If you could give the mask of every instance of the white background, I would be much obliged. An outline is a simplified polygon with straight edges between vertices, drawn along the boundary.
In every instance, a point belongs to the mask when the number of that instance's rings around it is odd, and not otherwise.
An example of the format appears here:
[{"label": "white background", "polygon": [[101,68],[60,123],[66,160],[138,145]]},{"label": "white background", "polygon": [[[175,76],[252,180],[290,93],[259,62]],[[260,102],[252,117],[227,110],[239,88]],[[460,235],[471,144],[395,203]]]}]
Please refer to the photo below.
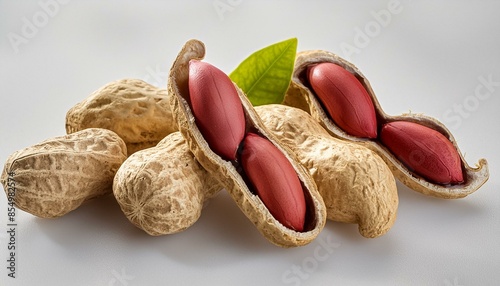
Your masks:
[{"label": "white background", "polygon": [[[398,218],[393,228],[383,238],[367,239],[360,236],[355,225],[328,222],[318,239],[301,248],[281,249],[266,241],[243,215],[225,191],[211,201],[196,224],[182,233],[152,238],[131,224],[122,213],[112,196],[91,202],[61,218],[50,220],[40,219],[21,211],[16,212],[17,228],[16,279],[7,277],[7,197],[0,194],[0,285],[447,285],[500,285],[500,203],[499,176],[500,38],[499,1],[493,1],[275,1],[226,0],[184,1],[91,1],[2,1],[0,5],[0,161],[4,162],[14,151],[64,133],[65,115],[68,109],[108,82],[124,78],[139,78],[165,88],[168,70],[182,45],[189,39],[198,38],[206,44],[208,61],[229,73],[250,53],[273,43],[297,36],[299,50],[322,49],[334,52],[348,59],[360,68],[370,81],[384,110],[393,115],[409,111],[423,113],[437,118],[447,125],[454,135],[469,164],[474,165],[479,158],[486,157],[490,165],[490,180],[477,192],[463,199],[445,200],[422,195],[398,184],[400,200]],[[489,92],[488,96],[479,98],[476,90],[482,78],[493,83],[479,90]]]}]

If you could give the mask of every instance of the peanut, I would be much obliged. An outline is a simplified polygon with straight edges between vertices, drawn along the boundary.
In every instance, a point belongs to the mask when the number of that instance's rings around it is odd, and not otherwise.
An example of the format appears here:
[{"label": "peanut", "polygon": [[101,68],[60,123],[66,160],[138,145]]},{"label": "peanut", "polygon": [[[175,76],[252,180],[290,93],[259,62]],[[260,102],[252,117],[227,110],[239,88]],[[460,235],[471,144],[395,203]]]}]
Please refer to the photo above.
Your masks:
[{"label": "peanut", "polygon": [[7,191],[7,181],[15,182],[14,200],[17,207],[38,217],[47,218],[59,217],[77,208],[83,203],[91,199],[111,193],[113,178],[119,167],[126,158],[126,146],[122,139],[113,132],[105,129],[89,128],[69,135],[52,138],[14,153],[8,158],[3,170],[1,181]]},{"label": "peanut", "polygon": [[238,147],[245,134],[245,119],[242,107],[235,88],[229,77],[220,70],[212,65],[201,61],[189,61],[189,99],[193,114],[196,120],[197,125],[211,149],[225,160],[235,160]]},{"label": "peanut", "polygon": [[[378,155],[363,147],[352,143],[341,141],[333,137],[306,113],[298,109],[281,105],[264,105],[255,108],[266,127],[278,138],[283,145],[290,147],[307,169],[315,181],[326,205],[327,218],[339,222],[359,224],[359,232],[366,237],[377,237],[386,233],[395,222],[398,204],[397,191],[392,173]],[[161,235],[179,232],[194,224],[199,217],[203,202],[214,195],[222,188],[212,175],[203,169],[189,151],[186,141],[176,132],[163,139],[157,146],[134,153],[122,164],[115,177],[113,189],[116,198],[127,218],[135,225],[151,235]],[[262,171],[259,175],[264,175],[268,171]],[[253,163],[249,168],[256,168]],[[273,182],[269,186],[278,185]],[[273,161],[265,164],[275,164]]]},{"label": "peanut", "polygon": [[[480,159],[475,167],[468,166],[451,132],[440,122],[433,118],[419,114],[405,114],[397,116],[391,116],[386,114],[381,107],[369,82],[363,74],[351,63],[332,53],[325,51],[304,51],[297,54],[292,80],[283,103],[292,106],[300,108],[306,111],[328,131],[331,135],[344,140],[367,147],[379,155],[387,164],[397,179],[410,188],[424,194],[442,198],[462,198],[478,190],[489,178],[488,165],[486,159]],[[400,151],[395,155],[385,147],[379,136],[371,139],[361,138],[348,133],[325,112],[314,91],[310,89],[311,84],[307,76],[309,68],[320,63],[330,63],[340,66],[355,76],[367,92],[370,97],[374,107],[379,130],[385,123],[397,121],[412,122],[430,128],[443,135],[451,144],[455,150],[451,153],[458,153],[459,158],[462,169],[463,182],[457,177],[449,182],[456,182],[453,186],[449,186],[446,179],[439,178],[436,180],[432,177],[427,176],[422,172],[418,173],[408,164],[403,162],[399,156],[410,154]],[[446,168],[455,169],[454,174],[458,176],[459,171],[453,163]]]},{"label": "peanut", "polygon": [[391,171],[382,159],[372,151],[362,146],[332,137],[324,128],[307,113],[299,109],[282,105],[263,105],[255,108],[266,127],[279,138],[281,143],[292,150],[314,179],[326,206],[328,219],[339,222],[359,224],[359,234],[369,238],[381,236],[391,228],[396,219],[398,203],[397,187]]},{"label": "peanut", "polygon": [[411,170],[417,174],[434,182],[441,184],[458,184],[464,182],[460,158],[456,150],[450,141],[440,133],[433,129],[416,123],[403,121],[396,121],[384,124],[380,133],[380,139],[383,144]]},{"label": "peanut", "polygon": [[194,224],[200,216],[204,202],[213,196],[222,188],[215,179],[207,173],[195,159],[180,132],[175,132],[162,139],[156,146],[139,151],[128,157],[118,170],[113,183],[113,193],[125,216],[136,226],[152,236],[170,234],[182,231]]},{"label": "peanut", "polygon": [[335,123],[348,133],[354,136],[372,138],[377,138],[377,125],[375,111],[372,101],[366,90],[355,76],[340,66],[332,63],[322,63],[310,66],[307,71],[308,75],[308,79],[314,91],[325,107],[329,115]]},{"label": "peanut", "polygon": [[[245,94],[235,85],[236,91],[245,115],[245,129],[258,134],[265,138],[279,150],[292,166],[301,184],[305,199],[306,213],[303,231],[299,232],[285,226],[277,219],[254,192],[254,188],[246,179],[239,160],[225,160],[212,149],[198,127],[190,105],[189,94],[189,61],[194,60],[202,60],[205,54],[205,48],[202,42],[195,40],[190,40],[182,48],[171,68],[168,83],[168,90],[171,95],[170,102],[179,130],[186,140],[190,150],[198,161],[210,174],[216,178],[232,197],[245,215],[269,241],[279,246],[286,247],[300,246],[311,242],[319,233],[324,226],[326,218],[325,206],[314,182],[302,165],[297,160],[290,150],[281,146],[279,142],[263,125]],[[230,149],[234,151],[234,146]]]},{"label": "peanut", "polygon": [[[230,161],[236,160],[236,152],[245,135],[245,119],[240,99],[234,85],[226,74],[212,65],[201,61],[191,60],[189,64],[189,102],[198,127],[205,140],[213,151],[224,159]],[[285,226],[297,231],[302,231],[304,227],[305,213],[305,201],[301,185],[293,168],[280,151],[271,143],[265,139],[250,132],[245,138],[241,159],[243,169],[249,177],[255,188],[258,195],[274,217]],[[261,170],[264,175],[260,174]]]},{"label": "peanut", "polygon": [[290,163],[287,159],[272,143],[256,134],[252,133],[248,133],[244,139],[243,148],[241,156],[241,162],[243,169],[255,188],[258,195],[274,217],[284,225],[289,228],[299,231],[303,231],[306,211],[306,205],[303,190],[295,171]]},{"label": "peanut", "polygon": [[159,89],[141,80],[135,79],[121,79],[107,84],[93,93],[86,99],[72,107],[66,114],[66,130],[68,134],[88,128],[104,128],[115,132],[125,141],[129,155],[139,150],[154,146],[167,135],[177,130],[176,126],[173,122],[172,114],[165,89]]}]

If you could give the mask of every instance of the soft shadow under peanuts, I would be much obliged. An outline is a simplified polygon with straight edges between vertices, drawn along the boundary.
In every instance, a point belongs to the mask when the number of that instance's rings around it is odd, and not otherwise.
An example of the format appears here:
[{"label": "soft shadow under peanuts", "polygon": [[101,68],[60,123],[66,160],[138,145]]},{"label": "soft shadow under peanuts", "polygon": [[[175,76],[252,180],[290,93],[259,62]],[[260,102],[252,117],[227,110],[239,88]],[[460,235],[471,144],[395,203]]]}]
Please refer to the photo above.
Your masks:
[{"label": "soft shadow under peanuts", "polygon": [[345,241],[349,241],[355,243],[361,243],[366,241],[368,239],[358,234],[358,225],[354,224],[346,223],[328,220],[325,226],[324,231],[335,236],[340,240]]},{"label": "soft shadow under peanuts", "polygon": [[467,199],[443,199],[430,196],[415,192],[400,182],[396,180],[400,202],[400,208],[399,212],[403,211],[409,207],[404,205],[419,205],[426,210],[434,209],[441,212],[445,212],[451,215],[456,215],[458,219],[463,216],[476,216],[482,214],[484,209],[473,201],[474,194],[469,195]]},{"label": "soft shadow under peanuts", "polygon": [[[392,245],[397,244],[396,233],[398,224],[397,219],[394,227],[390,231],[383,235],[378,237],[372,238],[367,238],[359,235],[358,230],[358,226],[354,224],[339,222],[329,220],[326,225],[324,231],[325,232],[333,236],[332,239],[342,244],[342,248],[352,248],[365,247],[370,248],[375,245],[380,245],[382,246],[386,244],[389,246]],[[383,251],[374,250],[375,253],[380,253],[380,255],[384,255]],[[390,252],[390,250],[386,249],[385,252]]]},{"label": "soft shadow under peanuts", "polygon": [[157,236],[151,236],[133,225],[124,215],[114,197],[110,195],[91,201],[65,216],[55,219],[44,219],[34,218],[40,231],[69,254],[76,253],[85,253],[89,256],[93,256],[103,245],[102,240],[98,237],[109,236],[114,243],[105,247],[111,252],[116,252],[118,256],[122,249],[128,249],[130,253],[136,252],[145,255],[158,255],[194,266],[203,267],[209,267],[213,265],[229,264],[241,261],[241,257],[250,257],[266,255],[274,255],[279,252],[286,253],[286,249],[279,248],[271,244],[254,229],[224,190],[212,199],[203,210],[200,218],[193,226],[179,233]]},{"label": "soft shadow under peanuts", "polygon": [[[321,235],[317,238],[324,241],[319,245],[329,245],[334,246],[330,254],[325,260],[329,261],[324,263],[328,265],[328,271],[332,271],[334,275],[352,281],[355,277],[359,277],[359,270],[363,268],[363,277],[370,277],[371,281],[380,281],[391,272],[391,266],[396,267],[400,262],[400,256],[398,252],[405,248],[405,241],[402,241],[397,233],[397,222],[392,230],[382,236],[374,238],[365,238],[358,235],[357,225],[352,224],[328,221]],[[379,269],[377,261],[384,261],[383,265],[392,265],[387,268]],[[343,269],[343,271],[338,271],[334,272],[335,269]]]},{"label": "soft shadow under peanuts", "polygon": [[222,190],[216,197],[212,198],[204,208],[200,218],[193,226],[182,232],[175,234],[167,235],[166,241],[156,249],[162,252],[165,256],[190,265],[196,265],[206,267],[213,265],[215,260],[217,263],[230,264],[243,259],[240,257],[271,256],[281,252],[285,252],[288,250],[276,246],[268,242],[253,226],[246,218],[226,191]]},{"label": "soft shadow under peanuts", "polygon": [[[233,201],[224,190],[218,195],[210,200],[204,208],[200,219],[189,228],[178,233],[159,236],[151,236],[130,223],[121,210],[113,195],[109,195],[87,202],[76,210],[62,217],[55,219],[46,219],[34,218],[41,232],[70,253],[92,253],[91,249],[98,249],[97,245],[102,246],[100,236],[113,236],[116,243],[112,246],[113,250],[131,247],[137,252],[152,253],[158,253],[174,260],[191,265],[195,264],[201,267],[210,267],[216,259],[220,263],[228,264],[240,261],[242,256],[247,257],[267,255],[271,256],[279,252],[286,252],[287,250],[269,243],[252,225],[241,212]],[[229,255],[221,256],[221,253],[232,253]]]},{"label": "soft shadow under peanuts", "polygon": [[40,231],[68,250],[75,251],[78,249],[90,249],[94,243],[100,244],[96,239],[96,233],[108,233],[125,237],[129,234],[129,223],[121,211],[119,206],[112,195],[108,195],[88,201],[77,209],[61,217],[53,219],[47,219],[35,218]]}]

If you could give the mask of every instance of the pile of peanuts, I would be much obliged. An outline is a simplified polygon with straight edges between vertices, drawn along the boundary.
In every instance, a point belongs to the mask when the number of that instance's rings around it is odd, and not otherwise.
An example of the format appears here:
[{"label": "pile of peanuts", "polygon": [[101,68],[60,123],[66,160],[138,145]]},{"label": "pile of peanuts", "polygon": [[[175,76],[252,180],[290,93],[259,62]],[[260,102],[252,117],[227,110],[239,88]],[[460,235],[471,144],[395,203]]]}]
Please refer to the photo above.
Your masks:
[{"label": "pile of peanuts", "polygon": [[163,235],[184,231],[198,220],[205,202],[225,188],[244,214],[268,241],[282,247],[300,246],[311,242],[322,230],[327,220],[357,224],[361,235],[368,238],[378,237],[388,232],[396,220],[398,201],[396,178],[415,191],[441,198],[462,198],[480,188],[489,178],[487,161],[481,158],[475,168],[468,165],[449,130],[435,119],[417,114],[390,116],[383,112],[368,81],[354,65],[332,53],[324,51],[299,51],[289,88],[282,104],[252,106],[244,92],[220,69],[203,61],[206,46],[198,40],[190,40],[181,49],[170,70],[167,89],[160,89],[138,79],[125,79],[109,83],[69,110],[66,116],[66,135],[50,139],[13,153],[5,164],[1,178],[5,191],[9,180],[17,182],[13,200],[18,208],[41,218],[53,218],[63,216],[89,200],[112,193],[124,214],[132,224],[151,235]]}]

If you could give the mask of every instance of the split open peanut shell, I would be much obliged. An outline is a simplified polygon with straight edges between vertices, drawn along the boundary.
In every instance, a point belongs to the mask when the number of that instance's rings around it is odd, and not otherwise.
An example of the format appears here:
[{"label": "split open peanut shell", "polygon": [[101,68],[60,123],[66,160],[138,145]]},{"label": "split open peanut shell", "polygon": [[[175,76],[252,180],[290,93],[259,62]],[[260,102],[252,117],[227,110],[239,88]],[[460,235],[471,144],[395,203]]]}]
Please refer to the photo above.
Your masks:
[{"label": "split open peanut shell", "polygon": [[[292,106],[300,108],[309,113],[329,131],[333,136],[365,146],[380,155],[388,165],[397,179],[412,189],[424,194],[442,198],[462,198],[474,192],[482,186],[489,178],[488,165],[486,159],[480,159],[474,168],[469,166],[459,149],[453,136],[446,126],[434,118],[420,114],[404,114],[396,116],[390,116],[383,111],[369,82],[356,66],[335,54],[327,51],[317,50],[298,52],[290,86],[283,103]],[[434,183],[414,173],[406,166],[378,140],[357,137],[348,134],[332,121],[316,97],[307,79],[307,68],[312,65],[325,62],[330,62],[338,65],[355,75],[361,83],[365,87],[373,102],[379,126],[384,123],[399,121],[413,122],[430,128],[444,135],[454,146],[460,157],[463,173],[464,183],[448,185]]]},{"label": "split open peanut shell", "polygon": [[211,150],[196,124],[195,119],[188,102],[189,94],[188,82],[189,74],[189,60],[202,60],[205,55],[205,47],[203,43],[197,40],[190,40],[183,47],[177,57],[170,71],[168,87],[168,92],[170,93],[171,107],[180,132],[184,136],[191,151],[199,162],[210,174],[218,179],[221,184],[229,193],[245,215],[270,242],[282,247],[289,247],[305,245],[313,240],[323,228],[326,220],[326,210],[322,199],[313,180],[305,169],[298,161],[290,150],[280,145],[278,140],[266,129],[244,93],[235,85],[244,110],[247,129],[264,136],[282,152],[292,165],[296,172],[303,187],[307,206],[306,221],[304,231],[298,232],[284,226],[274,218],[258,196],[254,194],[246,179],[242,175],[241,167],[233,161],[226,161]]}]

